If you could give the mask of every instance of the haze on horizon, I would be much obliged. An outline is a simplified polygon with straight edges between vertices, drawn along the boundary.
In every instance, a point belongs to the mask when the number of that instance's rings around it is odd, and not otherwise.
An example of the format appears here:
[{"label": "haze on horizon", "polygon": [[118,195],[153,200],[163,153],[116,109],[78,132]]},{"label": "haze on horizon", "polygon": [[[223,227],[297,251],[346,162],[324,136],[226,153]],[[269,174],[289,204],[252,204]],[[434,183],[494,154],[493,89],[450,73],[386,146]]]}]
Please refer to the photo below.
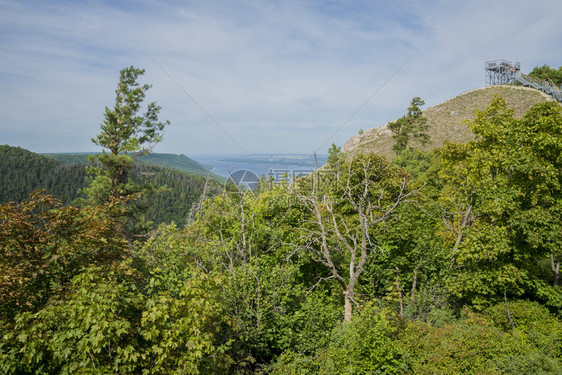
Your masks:
[{"label": "haze on horizon", "polygon": [[[99,131],[105,106],[112,106],[120,68],[132,65],[146,69],[142,81],[153,85],[147,101],[156,101],[162,106],[161,119],[172,121],[155,151],[192,155],[215,153],[325,153],[332,142],[341,145],[361,129],[377,127],[404,114],[412,97],[419,95],[430,107],[464,92],[484,86],[484,61],[500,58],[521,61],[524,73],[543,63],[555,67],[562,65],[562,31],[559,20],[562,13],[562,2],[553,0],[525,1],[355,1],[200,1],[74,1],[0,0],[0,112],[0,143],[23,147],[35,152],[98,151],[90,141]],[[191,95],[211,116],[211,120],[178,86]],[[230,136],[226,135],[212,120],[216,121]]]}]

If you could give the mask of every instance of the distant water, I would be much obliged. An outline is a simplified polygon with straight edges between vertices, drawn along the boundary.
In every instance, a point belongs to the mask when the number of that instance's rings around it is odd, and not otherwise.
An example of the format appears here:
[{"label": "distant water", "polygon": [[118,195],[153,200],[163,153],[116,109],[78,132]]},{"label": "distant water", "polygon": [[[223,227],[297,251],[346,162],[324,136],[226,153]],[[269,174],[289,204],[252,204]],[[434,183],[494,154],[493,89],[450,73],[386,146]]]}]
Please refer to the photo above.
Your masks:
[{"label": "distant water", "polygon": [[[281,179],[287,176],[291,179],[296,176],[300,176],[308,174],[316,168],[316,162],[313,155],[277,154],[241,155],[209,154],[211,155],[198,155],[190,156],[190,158],[208,167],[212,167],[211,172],[227,178],[232,173],[238,170],[250,170],[258,176],[272,177],[277,180]],[[322,166],[326,163],[327,155],[317,155],[318,168]]]}]

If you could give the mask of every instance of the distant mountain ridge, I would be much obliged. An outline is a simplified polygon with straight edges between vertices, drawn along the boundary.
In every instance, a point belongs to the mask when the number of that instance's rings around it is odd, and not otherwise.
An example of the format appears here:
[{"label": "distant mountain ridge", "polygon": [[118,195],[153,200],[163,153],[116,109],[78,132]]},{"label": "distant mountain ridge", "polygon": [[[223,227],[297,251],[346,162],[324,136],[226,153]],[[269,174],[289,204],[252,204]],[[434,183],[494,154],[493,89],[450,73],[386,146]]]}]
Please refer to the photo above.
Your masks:
[{"label": "distant mountain ridge", "polygon": [[[11,202],[20,202],[28,198],[32,191],[42,189],[59,199],[65,204],[69,204],[79,197],[79,190],[87,186],[87,172],[85,167],[88,154],[49,154],[62,158],[63,161],[37,154],[23,148],[4,145],[0,145],[0,204]],[[167,186],[166,191],[146,197],[146,202],[148,206],[147,218],[157,224],[173,221],[180,225],[185,224],[191,212],[193,204],[200,201],[203,191],[207,191],[206,197],[216,194],[222,189],[222,184],[211,178],[207,179],[184,171],[146,163],[138,163],[132,173],[131,179],[141,182],[149,181],[160,187]],[[184,159],[180,155],[179,162]],[[168,159],[164,156],[164,162]]]},{"label": "distant mountain ridge", "polygon": [[[506,100],[509,107],[514,108],[516,117],[520,117],[534,105],[546,101],[552,101],[552,98],[540,91],[531,88],[502,85],[500,86],[490,86],[469,91],[447,101],[424,110],[423,114],[428,120],[430,139],[431,143],[425,146],[412,144],[417,147],[428,150],[442,146],[445,141],[463,143],[473,139],[473,135],[465,122],[472,119],[475,109],[485,109],[495,96],[501,96]],[[353,155],[357,153],[368,153],[373,152],[391,159],[394,155],[392,148],[394,144],[392,133],[386,124],[377,128],[369,129],[358,135],[351,137],[344,145],[344,152],[349,155]],[[403,112],[407,113],[407,104]]]},{"label": "distant mountain ridge", "polygon": [[[214,179],[222,181],[221,177],[211,172],[208,168],[183,154],[178,155],[169,153],[152,153],[148,155],[138,157],[139,161],[147,165],[159,166],[203,177],[209,176]],[[42,155],[48,158],[60,161],[66,164],[88,164],[88,156],[96,153],[43,153]]]}]

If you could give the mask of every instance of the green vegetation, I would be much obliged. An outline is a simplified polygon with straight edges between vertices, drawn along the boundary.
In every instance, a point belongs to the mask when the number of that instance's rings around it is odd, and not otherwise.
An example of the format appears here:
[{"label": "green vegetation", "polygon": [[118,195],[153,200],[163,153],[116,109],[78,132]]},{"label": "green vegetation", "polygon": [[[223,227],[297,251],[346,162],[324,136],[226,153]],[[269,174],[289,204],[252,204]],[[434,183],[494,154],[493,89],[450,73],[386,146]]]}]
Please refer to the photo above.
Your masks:
[{"label": "green vegetation", "polygon": [[[79,191],[87,186],[86,179],[88,175],[84,164],[66,164],[44,157],[21,148],[4,145],[0,147],[0,203],[19,202],[26,200],[33,191],[43,189],[48,193],[59,199],[63,204],[70,204],[80,197]],[[147,208],[147,219],[156,224],[174,222],[181,226],[185,224],[189,217],[193,207],[200,199],[206,184],[208,197],[220,192],[220,184],[214,180],[192,175],[178,171],[160,167],[139,164],[134,167],[132,174],[132,179],[141,183],[150,183],[159,188],[165,187],[164,191],[144,197]]]},{"label": "green vegetation", "polygon": [[[497,95],[505,99],[509,107],[513,108],[515,117],[520,118],[533,106],[548,100],[548,96],[538,90],[510,85],[502,85],[498,86],[490,86],[466,92],[456,97],[434,106],[423,110],[423,117],[427,119],[427,129],[426,133],[431,141],[424,146],[416,142],[409,144],[426,152],[443,146],[445,142],[465,143],[474,139],[474,134],[465,122],[473,119],[475,109],[483,110]],[[363,135],[351,138],[344,146],[344,151],[349,155],[373,152],[392,160],[396,153],[393,149],[395,142],[392,137],[394,133],[389,129],[387,124],[374,129],[366,129]]]},{"label": "green vegetation", "polygon": [[429,142],[429,136],[427,133],[428,128],[427,119],[423,115],[420,107],[426,103],[418,97],[414,97],[411,102],[406,115],[395,121],[388,124],[388,129],[392,132],[395,143],[392,149],[397,153],[406,150],[411,140],[415,140],[423,146]]},{"label": "green vegetation", "polygon": [[[163,374],[457,374],[562,374],[562,293],[559,276],[562,242],[562,108],[555,102],[538,103],[519,118],[503,98],[497,97],[467,123],[475,137],[467,143],[448,143],[430,152],[407,147],[391,162],[376,154],[343,155],[337,145],[331,145],[327,166],[291,185],[272,185],[263,181],[255,192],[232,189],[216,194],[198,206],[199,211],[185,227],[164,223],[148,235],[131,242],[115,212],[128,209],[126,199],[110,199],[80,207],[64,204],[49,195],[34,192],[26,201],[0,205],[0,372],[8,374],[69,374],[82,373]],[[128,183],[141,185],[142,171],[150,173],[146,166],[132,166]],[[175,171],[167,170],[161,181],[171,185]],[[165,203],[155,200],[146,211]]]},{"label": "green vegetation", "polygon": [[132,180],[131,176],[135,160],[138,156],[148,154],[153,147],[161,140],[161,134],[164,128],[170,122],[159,122],[158,117],[161,108],[153,102],[147,105],[146,112],[140,113],[142,103],[150,85],[139,85],[136,79],[145,72],[132,66],[121,70],[116,94],[115,105],[113,109],[105,108],[104,122],[101,126],[101,131],[96,138],[92,139],[93,143],[103,148],[103,152],[88,158],[94,164],[86,167],[89,174],[88,186],[81,190],[86,197],[81,203],[92,206],[118,202],[118,209],[113,212],[114,217],[120,222],[120,229],[130,241],[135,236],[141,235],[148,230],[145,213],[148,208],[142,198],[158,192],[157,188],[149,182]]},{"label": "green vegetation", "polygon": [[1,144],[0,149],[0,203],[7,203],[11,201],[19,202],[25,200],[35,190],[44,189],[67,204],[73,201],[78,196],[78,190],[84,187],[86,172],[83,165],[63,164],[57,161],[46,158],[21,148]]},{"label": "green vegetation", "polygon": [[203,177],[210,177],[218,180],[222,180],[222,177],[212,173],[205,167],[199,163],[182,154],[178,155],[174,154],[156,153],[151,153],[147,155],[142,155],[138,157],[139,162],[143,163],[181,171],[191,174]]},{"label": "green vegetation", "polygon": [[[161,153],[151,153],[147,155],[140,155],[137,157],[137,161],[144,164],[176,170],[201,177],[205,177],[209,176],[214,179],[221,181],[222,177],[219,176],[212,173],[205,167],[197,162],[182,154],[181,155]],[[88,153],[48,153],[42,155],[48,158],[60,161],[66,164],[88,164]]]},{"label": "green vegetation", "polygon": [[529,73],[529,77],[530,76],[544,80],[550,79],[555,85],[560,86],[562,85],[562,66],[557,69],[551,67],[547,65],[544,65],[540,67],[536,67]]}]

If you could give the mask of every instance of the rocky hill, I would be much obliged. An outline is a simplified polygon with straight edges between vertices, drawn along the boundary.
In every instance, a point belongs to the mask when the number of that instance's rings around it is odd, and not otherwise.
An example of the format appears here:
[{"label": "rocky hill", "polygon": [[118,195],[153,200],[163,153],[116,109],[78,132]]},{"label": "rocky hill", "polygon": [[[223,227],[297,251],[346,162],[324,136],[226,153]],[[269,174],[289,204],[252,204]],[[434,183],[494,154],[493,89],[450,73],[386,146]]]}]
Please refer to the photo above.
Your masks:
[{"label": "rocky hill", "polygon": [[[530,107],[543,101],[552,100],[549,96],[537,90],[523,87],[503,86],[490,86],[466,92],[454,98],[424,110],[423,115],[428,119],[430,143],[421,149],[431,149],[442,146],[445,141],[458,142],[466,142],[472,139],[473,135],[466,124],[466,120],[472,120],[475,109],[484,109],[496,95],[503,97],[507,102],[509,106],[515,109],[515,115],[520,118]],[[361,152],[373,152],[390,158],[394,155],[392,148],[394,141],[391,133],[386,124],[380,127],[367,130],[362,134],[354,136],[344,144],[344,152],[349,155]]]}]

